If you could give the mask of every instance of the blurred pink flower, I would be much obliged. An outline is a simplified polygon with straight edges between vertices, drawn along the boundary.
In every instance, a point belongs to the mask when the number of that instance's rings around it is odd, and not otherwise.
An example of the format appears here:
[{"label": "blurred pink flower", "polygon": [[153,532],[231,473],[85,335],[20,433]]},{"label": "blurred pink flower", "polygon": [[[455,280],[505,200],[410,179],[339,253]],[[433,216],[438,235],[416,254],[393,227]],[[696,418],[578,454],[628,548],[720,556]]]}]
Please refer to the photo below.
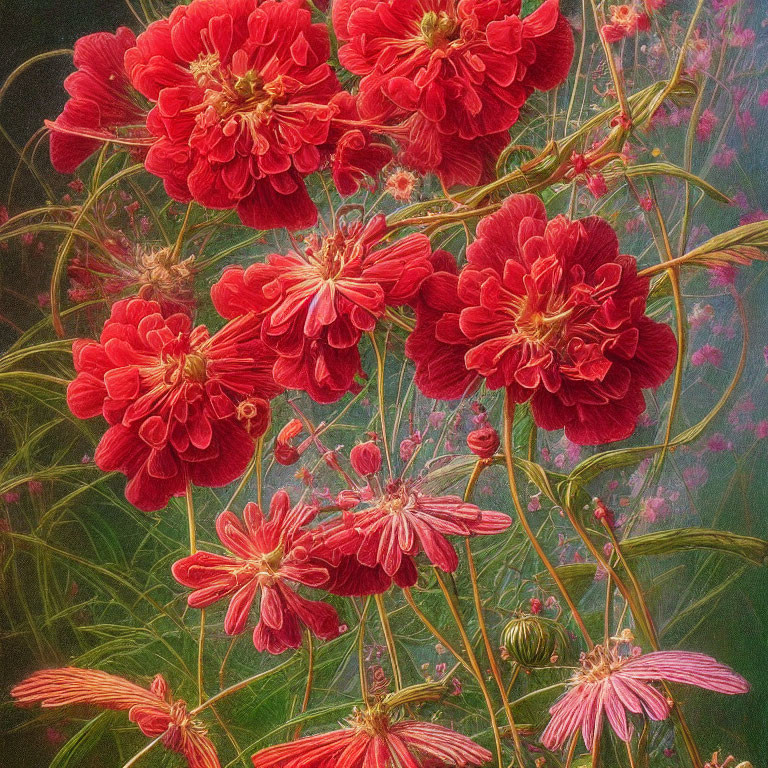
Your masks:
[{"label": "blurred pink flower", "polygon": [[710,276],[709,283],[711,288],[724,287],[729,286],[734,284],[738,271],[735,266],[728,264],[717,265],[709,269]]},{"label": "blurred pink flower", "polygon": [[721,433],[715,433],[707,442],[707,449],[711,452],[720,452],[734,449],[733,448],[733,443],[725,439],[724,435]]},{"label": "blurred pink flower", "polygon": [[759,96],[758,99],[758,103],[760,107],[768,107],[768,90],[764,90]]},{"label": "blurred pink flower", "polygon": [[699,487],[705,484],[710,476],[705,466],[697,465],[685,468],[682,474],[684,482],[691,489]]},{"label": "blurred pink flower", "polygon": [[705,109],[700,116],[696,128],[696,137],[698,141],[703,142],[709,140],[714,129],[720,121],[713,111],[709,109]]},{"label": "blurred pink flower", "polygon": [[580,731],[587,749],[591,751],[602,728],[604,713],[615,734],[626,743],[632,739],[633,727],[626,713],[642,714],[655,721],[665,720],[670,715],[671,703],[651,682],[658,681],[682,683],[730,695],[746,693],[750,687],[747,681],[728,667],[703,654],[683,651],[660,651],[643,655],[621,638],[605,646],[599,645],[581,659],[582,668],[572,678],[570,690],[550,709],[551,719],[540,740],[546,748],[552,750],[560,748],[572,734]]},{"label": "blurred pink flower", "polygon": [[691,364],[698,367],[709,363],[714,366],[718,367],[722,364],[723,354],[720,349],[708,344],[706,344],[693,352],[691,359]]},{"label": "blurred pink flower", "polygon": [[713,165],[719,168],[728,168],[732,164],[736,157],[736,152],[731,147],[723,146],[712,159]]}]

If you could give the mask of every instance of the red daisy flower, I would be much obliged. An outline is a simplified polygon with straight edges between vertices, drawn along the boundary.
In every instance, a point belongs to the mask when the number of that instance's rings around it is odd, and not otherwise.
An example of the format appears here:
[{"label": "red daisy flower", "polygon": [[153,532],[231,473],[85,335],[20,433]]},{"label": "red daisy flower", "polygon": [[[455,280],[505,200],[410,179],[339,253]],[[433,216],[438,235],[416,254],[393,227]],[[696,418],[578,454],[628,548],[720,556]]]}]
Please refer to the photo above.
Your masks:
[{"label": "red daisy flower", "polygon": [[312,536],[305,528],[317,512],[314,508],[301,503],[292,508],[287,492],[280,490],[272,497],[268,521],[257,504],[249,503],[244,510],[244,525],[232,511],[225,511],[217,518],[216,527],[220,540],[235,556],[227,556],[201,551],[177,561],[172,568],[173,576],[183,585],[195,588],[188,598],[190,607],[204,608],[226,597],[231,597],[224,624],[225,632],[233,636],[244,631],[255,599],[260,596],[260,617],[253,634],[253,643],[258,650],[278,654],[302,644],[301,626],[305,625],[324,640],[339,636],[339,621],[335,609],[326,603],[307,600],[294,591],[293,585],[300,584],[316,588],[324,586],[330,580],[327,567],[311,555]]},{"label": "red daisy flower", "polygon": [[214,304],[223,317],[232,318],[250,310],[262,318],[261,339],[279,355],[274,370],[275,380],[287,388],[305,390],[318,403],[334,402],[356,387],[355,376],[362,373],[358,344],[364,332],[373,330],[388,308],[404,304],[414,296],[422,280],[431,272],[429,239],[421,234],[414,234],[379,248],[387,232],[384,215],[377,215],[366,226],[359,222],[340,225],[336,232],[322,239],[314,235],[308,238],[303,250],[269,256],[267,263],[254,263],[246,269],[235,267],[227,270],[211,292]]},{"label": "red daisy flower", "polygon": [[[491,152],[494,160],[508,140],[507,130],[517,121],[521,107],[534,90],[549,90],[565,80],[574,54],[572,31],[559,11],[559,0],[547,0],[533,14],[520,19],[521,0],[427,0],[418,4],[407,0],[345,0],[334,5],[333,22],[337,37],[346,43],[338,50],[341,63],[352,72],[362,76],[358,106],[363,117],[400,125],[396,134],[404,133],[405,155],[421,170],[434,170],[448,183],[477,184]],[[451,158],[462,159],[459,170],[452,167]]]},{"label": "red daisy flower", "polygon": [[328,141],[331,121],[339,109],[330,102],[341,86],[327,61],[330,51],[327,27],[311,21],[311,13],[301,0],[265,0],[195,0],[175,8],[170,17],[153,23],[138,37],[137,46],[126,54],[126,68],[135,87],[156,105],[149,115],[147,126],[157,139],[146,160],[146,168],[163,179],[169,196],[181,201],[193,199],[206,206],[219,209],[236,208],[244,224],[259,228],[286,227],[294,229],[313,225],[318,215],[302,179],[320,168],[324,159],[320,148]]},{"label": "red daisy flower", "polygon": [[[71,173],[108,140],[135,145],[137,151],[143,156],[142,148],[151,143],[151,138],[144,127],[147,111],[140,94],[132,87],[124,66],[124,53],[135,45],[136,39],[131,29],[120,27],[115,34],[97,33],[80,38],[74,45],[74,63],[77,71],[67,77],[63,85],[71,97],[55,121],[45,121],[51,132],[50,143],[51,161],[55,169],[62,173]],[[132,137],[121,130],[130,126],[135,126]]]},{"label": "red daisy flower", "polygon": [[167,683],[160,674],[155,677],[148,690],[120,677],[97,670],[68,667],[38,671],[12,689],[11,694],[19,704],[39,703],[45,708],[82,704],[89,704],[112,710],[127,710],[130,721],[136,723],[146,737],[162,736],[162,743],[168,749],[181,754],[186,758],[189,768],[219,768],[220,764],[214,746],[207,736],[207,731],[199,721],[193,719],[184,700],[171,698]]},{"label": "red daisy flower", "polygon": [[458,556],[446,536],[463,536],[495,534],[506,530],[512,522],[507,515],[493,511],[484,511],[456,496],[432,496],[424,493],[419,484],[396,480],[388,481],[380,493],[376,493],[364,502],[363,508],[354,512],[346,510],[340,518],[328,522],[321,526],[323,544],[331,550],[335,550],[344,555],[355,555],[358,562],[369,569],[379,567],[400,586],[413,586],[417,579],[417,571],[413,559],[422,550],[432,564],[446,572],[454,572],[458,565]]},{"label": "red daisy flower", "polygon": [[[677,357],[677,342],[670,328],[645,316],[649,280],[638,277],[635,258],[620,253],[616,234],[607,222],[595,216],[573,222],[561,215],[548,222],[543,204],[535,195],[510,196],[499,211],[479,222],[476,239],[467,250],[467,263],[458,278],[445,271],[425,285],[417,310],[418,325],[406,349],[417,365],[417,383],[425,394],[434,397],[456,398],[483,378],[490,389],[505,387],[512,400],[519,403],[530,400],[535,421],[543,430],[565,429],[566,437],[578,444],[598,444],[624,439],[634,431],[638,417],[646,409],[642,389],[660,386],[670,375]],[[436,311],[440,299],[449,310],[443,317]]]},{"label": "red daisy flower", "polygon": [[72,344],[77,377],[68,385],[67,400],[71,411],[81,419],[103,414],[110,426],[97,447],[95,461],[103,471],[121,471],[129,477],[125,497],[138,508],[149,511],[164,508],[171,496],[183,494],[187,483],[212,487],[225,485],[242,474],[254,452],[254,438],[265,432],[269,418],[269,400],[281,391],[270,374],[275,357],[255,337],[256,327],[251,316],[244,316],[211,336],[204,326],[193,327],[188,315],[179,313],[164,317],[157,302],[129,298],[114,304],[99,341],[80,339]]},{"label": "red daisy flower", "polygon": [[332,732],[306,737],[294,742],[266,748],[253,755],[254,765],[258,768],[384,768],[463,768],[482,765],[492,758],[491,753],[465,736],[435,723],[410,720],[394,721],[383,707],[375,707],[363,712],[357,712],[349,719],[347,727]]}]

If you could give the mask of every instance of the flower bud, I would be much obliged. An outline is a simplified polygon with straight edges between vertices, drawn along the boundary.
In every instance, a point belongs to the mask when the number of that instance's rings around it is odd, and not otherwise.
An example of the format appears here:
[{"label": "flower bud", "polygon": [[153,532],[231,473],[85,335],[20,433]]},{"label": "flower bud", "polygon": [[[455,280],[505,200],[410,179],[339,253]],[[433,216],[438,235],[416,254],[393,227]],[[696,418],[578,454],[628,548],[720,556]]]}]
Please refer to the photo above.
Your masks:
[{"label": "flower bud", "polygon": [[470,450],[481,459],[488,459],[492,458],[498,449],[500,444],[500,439],[498,433],[493,427],[488,426],[471,431],[467,437],[467,444]]},{"label": "flower bud", "polygon": [[355,472],[362,477],[366,477],[377,473],[380,469],[382,465],[382,455],[378,446],[372,440],[364,443],[356,445],[350,450],[350,461]]},{"label": "flower bud", "polygon": [[303,427],[302,422],[298,419],[293,419],[284,426],[277,435],[273,451],[275,460],[279,463],[286,466],[293,464],[300,459],[299,451],[291,444],[291,440],[301,432]]},{"label": "flower bud", "polygon": [[511,620],[502,631],[501,642],[505,657],[525,668],[541,668],[553,663],[553,659],[560,658],[569,651],[569,640],[565,629],[557,622],[542,616],[518,613]]}]

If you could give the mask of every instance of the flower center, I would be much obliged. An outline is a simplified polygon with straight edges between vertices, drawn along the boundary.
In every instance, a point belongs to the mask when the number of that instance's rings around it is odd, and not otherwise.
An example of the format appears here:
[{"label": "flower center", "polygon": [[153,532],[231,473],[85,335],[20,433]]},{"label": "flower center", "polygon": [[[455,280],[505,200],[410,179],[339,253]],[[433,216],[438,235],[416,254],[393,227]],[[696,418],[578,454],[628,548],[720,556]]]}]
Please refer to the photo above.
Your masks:
[{"label": "flower center", "polygon": [[225,119],[238,114],[250,122],[258,122],[271,110],[275,103],[280,103],[284,95],[284,86],[279,76],[268,84],[260,73],[252,69],[239,69],[243,74],[235,74],[229,66],[222,67],[218,54],[203,54],[188,66],[199,87],[205,90],[203,104],[212,106],[221,119]]},{"label": "flower center", "polygon": [[428,48],[432,49],[445,47],[452,41],[458,37],[458,28],[456,23],[448,14],[443,11],[439,13],[433,11],[428,11],[423,17],[420,23],[420,30],[421,36]]},{"label": "flower center", "polygon": [[206,377],[206,362],[204,357],[196,353],[192,353],[185,356],[183,368],[183,372],[186,379],[201,383],[205,381]]},{"label": "flower center", "polygon": [[138,281],[141,286],[151,286],[161,294],[173,294],[188,289],[193,274],[191,266],[193,256],[177,263],[170,248],[161,248],[141,252],[138,256]]},{"label": "flower center", "polygon": [[542,307],[532,298],[527,298],[519,309],[513,309],[512,314],[515,320],[515,325],[517,332],[526,337],[531,341],[538,343],[548,343],[556,347],[558,339],[564,336],[563,331],[564,327],[573,313],[573,308],[566,309],[562,306],[549,306]]},{"label": "flower center", "polygon": [[357,729],[361,730],[370,736],[385,735],[389,732],[390,720],[386,710],[381,705],[373,705],[372,707],[363,711],[357,710],[353,713],[350,723]]}]

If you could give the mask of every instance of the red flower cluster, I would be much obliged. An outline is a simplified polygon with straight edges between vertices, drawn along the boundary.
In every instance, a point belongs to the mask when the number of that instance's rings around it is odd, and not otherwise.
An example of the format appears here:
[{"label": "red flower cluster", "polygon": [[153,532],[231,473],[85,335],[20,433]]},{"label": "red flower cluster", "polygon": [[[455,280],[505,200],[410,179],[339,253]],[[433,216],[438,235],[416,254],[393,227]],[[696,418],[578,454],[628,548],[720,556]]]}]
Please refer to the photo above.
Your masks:
[{"label": "red flower cluster", "polygon": [[68,667],[37,672],[12,689],[11,694],[19,704],[39,703],[45,708],[81,704],[89,704],[112,710],[127,710],[130,721],[136,723],[144,734],[151,738],[162,736],[162,743],[167,749],[181,754],[186,758],[189,768],[220,768],[220,763],[214,746],[207,736],[207,732],[201,723],[191,717],[183,700],[171,698],[166,680],[159,674],[155,678],[148,690],[120,677],[97,670]]},{"label": "red flower cluster", "polygon": [[324,238],[310,236],[303,251],[269,255],[267,263],[254,263],[246,269],[234,267],[226,271],[211,293],[215,307],[225,318],[233,318],[252,311],[261,321],[261,339],[278,356],[274,371],[275,381],[288,388],[304,390],[317,402],[330,404],[356,388],[355,376],[362,373],[358,344],[364,332],[371,332],[389,307],[401,305],[412,299],[424,278],[432,272],[430,240],[423,234],[413,234],[387,245],[381,245],[386,233],[385,216],[377,215],[366,226],[359,222],[340,225],[336,232]]},{"label": "red flower cluster", "polygon": [[530,16],[520,19],[521,0],[426,0],[417,4],[409,0],[344,0],[333,5],[333,24],[338,39],[344,42],[339,51],[340,63],[361,78],[358,106],[363,118],[396,127],[390,130],[403,144],[405,162],[421,172],[436,171],[445,184],[476,184],[487,176],[503,147],[509,142],[508,129],[517,121],[521,107],[534,90],[549,90],[565,80],[573,57],[574,46],[572,32],[559,10],[559,0],[547,0]]},{"label": "red flower cluster", "polygon": [[[71,173],[106,141],[118,140],[124,143],[135,144],[138,150],[148,144],[149,137],[144,127],[147,110],[139,93],[131,86],[123,65],[124,53],[135,45],[136,37],[130,29],[121,26],[115,34],[95,33],[79,39],[74,46],[74,63],[77,70],[65,80],[64,86],[71,97],[56,121],[45,123],[51,132],[50,143],[51,162],[56,170],[62,173]],[[125,130],[119,137],[118,129],[136,126],[133,138],[127,136]]]},{"label": "red flower cluster", "polygon": [[628,438],[645,406],[642,389],[663,384],[674,367],[678,347],[672,329],[645,316],[649,280],[637,276],[635,258],[620,254],[616,234],[604,219],[592,217],[572,222],[561,215],[548,222],[543,204],[533,195],[511,196],[499,211],[479,222],[476,241],[467,248],[467,264],[457,276],[455,266],[440,256],[442,269],[424,282],[417,307],[417,328],[407,341],[407,352],[417,364],[416,382],[424,394],[431,397],[456,398],[475,387],[482,376],[493,390],[504,386],[513,402],[530,401],[537,426],[549,430],[564,428],[567,437],[578,444],[599,444]]},{"label": "red flower cluster", "polygon": [[301,626],[308,626],[319,638],[332,639],[339,635],[339,621],[335,609],[326,603],[309,601],[296,593],[291,585],[300,584],[316,588],[325,586],[330,579],[327,565],[312,555],[312,535],[305,528],[317,511],[304,503],[292,507],[287,493],[281,489],[271,499],[269,520],[265,519],[260,507],[253,503],[247,504],[244,511],[244,524],[230,511],[223,512],[215,522],[220,541],[236,556],[232,557],[200,551],[175,563],[172,570],[175,578],[182,584],[195,589],[188,597],[190,607],[204,608],[226,597],[231,597],[224,624],[225,632],[232,635],[245,631],[254,600],[260,595],[260,618],[254,630],[253,641],[257,650],[278,654],[302,644]]},{"label": "red flower cluster", "polygon": [[146,168],[163,179],[169,196],[181,201],[193,199],[212,209],[236,208],[244,224],[260,228],[285,227],[293,229],[311,226],[318,213],[305,188],[304,177],[320,169],[334,152],[334,174],[346,193],[355,190],[362,175],[376,173],[391,155],[358,126],[346,124],[356,113],[350,95],[342,93],[337,77],[329,65],[330,47],[326,25],[311,22],[311,13],[302,0],[197,0],[175,8],[169,18],[152,23],[125,57],[126,68],[134,86],[155,104],[146,124],[156,139],[146,160]]},{"label": "red flower cluster", "polygon": [[269,400],[281,391],[270,375],[274,357],[255,336],[255,325],[249,315],[230,323],[212,337],[204,326],[193,327],[188,315],[179,313],[164,317],[157,303],[140,299],[128,299],[115,303],[98,342],[82,339],[74,342],[73,353],[77,378],[68,386],[67,399],[71,411],[81,419],[103,414],[110,426],[102,438],[95,455],[96,464],[105,471],[119,470],[129,477],[125,497],[141,510],[161,510],[173,495],[182,494],[188,482],[203,486],[222,486],[236,479],[245,469],[254,451],[254,439],[267,429],[270,411]]},{"label": "red flower cluster", "polygon": [[349,726],[329,733],[311,736],[289,743],[266,748],[252,756],[255,768],[390,768],[395,765],[410,768],[431,766],[435,768],[464,768],[483,765],[491,759],[491,753],[468,738],[452,730],[434,723],[409,720],[392,721],[386,712],[374,709],[358,713],[350,719]]}]

